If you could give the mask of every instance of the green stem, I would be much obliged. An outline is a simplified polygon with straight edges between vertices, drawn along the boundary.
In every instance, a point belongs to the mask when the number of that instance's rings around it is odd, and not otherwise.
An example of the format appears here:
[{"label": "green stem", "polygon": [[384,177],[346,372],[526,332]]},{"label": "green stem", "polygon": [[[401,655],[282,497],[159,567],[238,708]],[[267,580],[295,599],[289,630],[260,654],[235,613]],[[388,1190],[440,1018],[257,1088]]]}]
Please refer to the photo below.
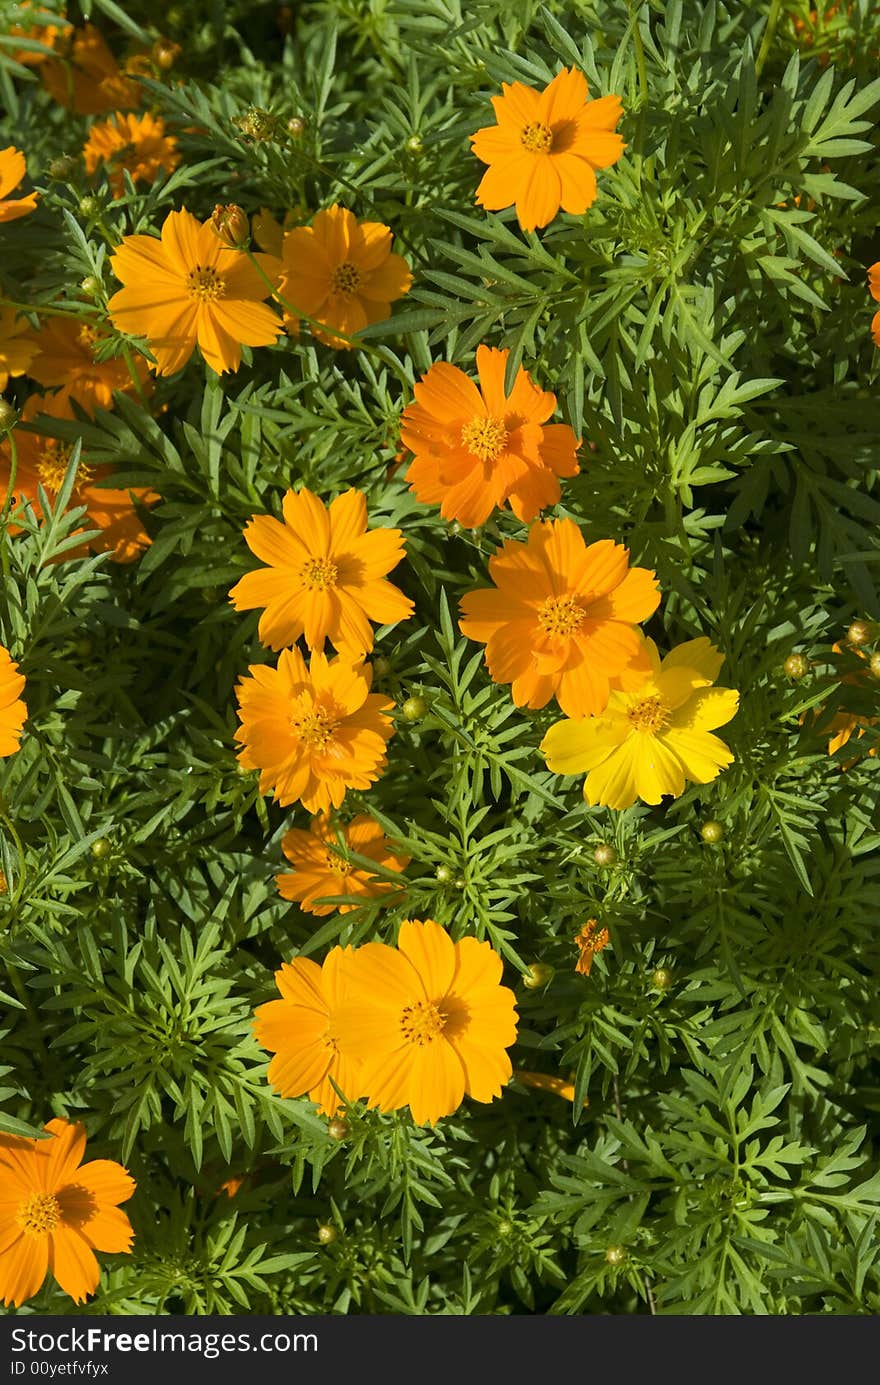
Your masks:
[{"label": "green stem", "polygon": [[772,0],[770,11],[756,62],[756,74],[759,78],[768,56],[774,40],[782,6],[782,0]]}]

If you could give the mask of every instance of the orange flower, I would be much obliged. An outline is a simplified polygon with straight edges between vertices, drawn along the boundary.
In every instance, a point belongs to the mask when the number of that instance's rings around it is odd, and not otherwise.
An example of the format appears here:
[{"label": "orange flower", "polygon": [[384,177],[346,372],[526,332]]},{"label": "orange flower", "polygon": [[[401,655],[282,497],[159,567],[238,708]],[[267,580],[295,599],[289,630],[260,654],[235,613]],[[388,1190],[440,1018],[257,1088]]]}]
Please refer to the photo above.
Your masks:
[{"label": "orange flower", "polygon": [[140,83],[124,75],[101,34],[92,24],[88,24],[65,35],[63,40],[55,45],[57,53],[64,50],[64,56],[42,63],[41,74],[45,87],[60,105],[78,114],[91,115],[137,107],[143,97]]},{"label": "orange flower", "polygon": [[502,961],[489,944],[467,936],[455,944],[443,928],[434,921],[407,920],[401,924],[397,949],[373,941],[359,948],[350,961],[347,994],[335,1017],[334,1033],[341,1048],[363,1057],[361,1085],[371,1104],[386,1112],[409,1106],[415,1122],[431,1124],[456,1110],[466,1095],[486,1104],[500,1094],[512,1071],[507,1049],[515,1042],[517,1027],[514,993],[501,985]]},{"label": "orange flower", "polygon": [[518,518],[531,522],[541,509],[560,501],[559,477],[578,474],[576,452],[580,442],[568,425],[545,423],[556,408],[556,395],[539,390],[525,370],[519,368],[510,395],[505,392],[504,381],[509,351],[480,347],[476,356],[480,389],[458,368],[444,362],[433,366],[414,388],[415,401],[404,410],[401,421],[401,443],[415,455],[406,476],[412,490],[423,504],[440,504],[442,517],[472,528],[484,523],[494,509],[508,502]]},{"label": "orange flower", "polygon": [[[52,11],[39,8],[33,11],[32,17],[41,21],[26,27],[18,24],[13,24],[6,35],[0,37],[0,51],[8,47],[9,56],[19,63],[26,66],[38,66],[50,57],[60,35],[64,35],[72,27],[67,20]],[[6,44],[6,39],[23,40],[40,44],[42,49],[27,49]],[[20,0],[18,10],[33,10],[29,0]]]},{"label": "orange flower", "polygon": [[32,338],[30,326],[26,318],[17,316],[15,309],[0,309],[0,394],[6,387],[10,377],[17,377],[26,373],[37,351],[37,347]]},{"label": "orange flower", "polygon": [[[108,303],[110,318],[119,331],[146,337],[156,361],[156,373],[171,376],[187,363],[197,343],[207,363],[218,373],[239,368],[242,346],[270,346],[281,332],[281,323],[262,300],[270,290],[258,271],[242,251],[223,245],[213,229],[210,218],[200,224],[189,211],[169,212],[159,239],[145,235],[126,236],[111,258],[111,266],[125,286]],[[267,255],[253,257],[270,279],[277,274],[278,262]]]},{"label": "orange flower", "polygon": [[293,829],[285,834],[281,842],[283,853],[295,868],[294,872],[277,875],[276,880],[283,899],[300,902],[303,911],[320,916],[330,915],[338,907],[340,914],[356,909],[357,904],[321,905],[314,902],[324,897],[347,895],[373,900],[389,893],[394,887],[390,882],[375,878],[369,871],[345,860],[337,844],[340,834],[350,852],[369,858],[386,869],[402,872],[409,863],[409,857],[395,854],[378,823],[368,815],[359,815],[346,825],[333,823],[326,814],[313,817],[308,831]]},{"label": "orange flower", "polygon": [[598,929],[597,920],[591,918],[586,921],[574,936],[574,942],[578,950],[579,954],[575,969],[575,973],[589,976],[594,956],[605,948],[610,940],[608,929],[604,928]]},{"label": "orange flower", "polygon": [[[385,320],[390,316],[392,302],[407,293],[413,280],[405,259],[390,251],[392,233],[389,227],[377,222],[358,222],[351,212],[335,204],[317,213],[311,226],[293,228],[284,235],[282,254],[284,268],[278,291],[279,297],[310,317],[349,337],[369,324]],[[334,347],[347,348],[351,344],[337,335],[314,328],[316,337]],[[285,324],[298,329],[297,313],[285,311]]]},{"label": "orange flower", "polygon": [[[870,728],[880,723],[880,718],[868,716],[845,710],[834,712],[829,720],[823,718],[820,710],[817,715],[822,731],[829,733],[827,752],[830,757],[847,745],[855,732],[860,740],[866,728]],[[840,661],[845,661],[847,656],[857,655],[861,660],[868,661],[866,652],[849,643],[837,642],[831,648]],[[864,686],[858,672],[841,671],[840,685]],[[857,756],[841,765],[842,770],[849,770],[859,760]],[[868,750],[868,757],[877,757],[877,745]],[[872,678],[868,684],[873,692],[877,686]]]},{"label": "orange flower", "polygon": [[635,623],[649,618],[661,600],[653,570],[628,567],[628,549],[607,539],[586,546],[578,526],[570,519],[533,523],[526,544],[508,540],[489,562],[490,575],[497,586],[468,593],[462,600],[461,630],[467,637],[487,644],[486,658],[492,680],[511,684],[515,705],[542,708],[554,695],[569,718],[597,715],[606,707],[612,686],[626,687],[644,677],[647,666],[644,643]]},{"label": "orange flower", "polygon": [[[119,356],[98,362],[95,352],[107,338],[85,323],[73,318],[53,317],[41,325],[30,339],[38,354],[28,373],[44,387],[63,387],[64,398],[74,398],[93,418],[97,408],[108,410],[113,407],[113,391],[135,392],[136,387],[125,360]],[[151,387],[146,361],[138,357],[133,363],[141,393],[148,392]],[[60,416],[70,417],[69,410]]]},{"label": "orange flower", "polygon": [[16,189],[26,174],[26,162],[23,153],[12,145],[0,151],[0,224],[22,218],[35,210],[38,195],[33,192],[18,200],[9,200],[9,194]]},{"label": "orange flower", "polygon": [[246,574],[230,591],[230,600],[237,611],[266,607],[257,628],[261,642],[276,650],[295,643],[304,633],[308,649],[321,651],[328,638],[338,650],[345,648],[352,657],[361,657],[374,647],[370,620],[391,625],[412,615],[413,603],[384,577],[403,558],[404,545],[400,529],[368,529],[365,494],[352,488],[327,505],[305,487],[298,492],[288,490],[283,501],[283,523],[270,516],[254,516],[243,533],[251,552],[271,566]]},{"label": "orange flower", "polygon": [[25,686],[25,679],[5,647],[0,646],[0,757],[8,757],[18,751],[23,727],[27,717],[27,707],[22,697]]},{"label": "orange flower", "polygon": [[[880,260],[868,268],[869,284],[869,292],[876,301],[880,301]],[[876,345],[880,348],[880,310],[878,310],[872,319],[871,327],[873,339]]]},{"label": "orange flower", "polygon": [[97,1289],[100,1271],[94,1252],[130,1253],[133,1234],[127,1215],[117,1206],[132,1196],[136,1185],[123,1165],[104,1159],[82,1164],[86,1141],[84,1125],[54,1118],[43,1127],[54,1137],[46,1140],[0,1134],[0,1292],[6,1305],[20,1306],[38,1292],[49,1270],[63,1291],[79,1304]]},{"label": "orange flower", "polygon": [[336,1029],[336,1017],[346,994],[352,954],[349,948],[333,947],[321,966],[306,958],[298,957],[275,972],[275,981],[283,998],[259,1006],[255,1012],[254,1035],[261,1045],[276,1055],[269,1064],[268,1081],[284,1097],[296,1097],[308,1093],[311,1100],[319,1103],[319,1113],[333,1117],[342,1105],[333,1083],[352,1101],[361,1095],[360,1061],[351,1049],[340,1045]]},{"label": "orange flower", "polygon": [[521,83],[502,84],[503,96],[491,98],[498,124],[480,129],[471,137],[474,155],[489,166],[476,192],[477,204],[494,211],[515,205],[520,227],[528,232],[547,225],[562,207],[566,212],[581,216],[598,196],[595,170],[613,165],[621,156],[625,144],[614,128],[622,113],[620,97],[612,94],[589,102],[586,78],[576,69],[562,69],[541,93]]},{"label": "orange flower", "polygon": [[90,176],[97,171],[104,172],[116,197],[121,197],[125,191],[124,171],[128,172],[134,182],[153,183],[160,171],[172,172],[180,163],[180,156],[176,149],[177,141],[173,136],[167,135],[164,121],[147,113],[142,116],[117,112],[108,120],[92,124],[83,152],[86,171]]},{"label": "orange flower", "polygon": [[[97,550],[110,552],[117,563],[133,562],[151,542],[134,507],[133,498],[146,506],[162,498],[154,492],[143,489],[120,490],[94,484],[113,475],[107,466],[91,467],[80,462],[70,502],[71,506],[85,505],[88,511],[86,527],[100,529],[100,535],[89,541]],[[73,445],[59,439],[16,428],[17,466],[14,491],[18,497],[30,501],[38,518],[42,516],[38,493],[41,485],[51,500],[62,487]],[[66,392],[47,397],[32,395],[27,401],[21,414],[25,424],[41,413],[67,419],[73,418]],[[0,489],[3,503],[8,489],[11,461],[9,439],[0,443]],[[72,549],[64,554],[65,560],[79,555],[83,549]],[[18,532],[17,526],[9,525],[10,533]]]},{"label": "orange flower", "polygon": [[380,776],[385,764],[385,745],[395,730],[388,715],[394,703],[370,691],[372,667],[340,656],[330,661],[321,653],[313,653],[308,669],[298,648],[282,651],[276,668],[255,664],[237,686],[241,725],[235,737],[244,747],[237,758],[245,769],[260,769],[260,791],[272,790],[281,807],[300,800],[309,812],[326,811],[341,804],[348,788],[366,789]]}]

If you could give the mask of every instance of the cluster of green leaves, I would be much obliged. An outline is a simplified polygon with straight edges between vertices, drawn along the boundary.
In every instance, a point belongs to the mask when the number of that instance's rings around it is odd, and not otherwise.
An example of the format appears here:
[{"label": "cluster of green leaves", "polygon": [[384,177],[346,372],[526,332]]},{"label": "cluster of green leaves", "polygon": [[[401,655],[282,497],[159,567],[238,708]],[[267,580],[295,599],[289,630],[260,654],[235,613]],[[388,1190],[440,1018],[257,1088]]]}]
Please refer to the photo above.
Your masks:
[{"label": "cluster of green leaves", "polygon": [[[878,766],[876,729],[829,758],[827,724],[836,710],[871,717],[878,683],[831,651],[853,616],[878,616],[878,397],[865,270],[876,259],[880,18],[871,0],[838,6],[827,33],[805,3],[656,0],[316,0],[291,8],[242,0],[179,0],[161,19],[182,50],[171,73],[144,84],[184,155],[178,171],[114,200],[103,181],[49,176],[62,154],[78,162],[89,121],[59,110],[9,42],[0,45],[1,143],[23,147],[42,198],[36,215],[2,227],[1,297],[104,324],[112,247],[182,205],[205,217],[219,201],[305,218],[333,200],[390,225],[416,276],[411,294],[350,353],[287,337],[220,381],[196,359],[143,402],[121,395],[93,420],[47,422],[44,429],[162,498],[149,514],[152,547],[130,568],[80,555],[82,510],[67,510],[74,474],[42,523],[27,514],[1,536],[0,634],[27,676],[28,723],[20,752],[0,767],[0,965],[4,971],[0,1129],[33,1134],[55,1113],[86,1121],[90,1154],[125,1159],[137,1180],[134,1256],[113,1258],[88,1312],[777,1313],[879,1311],[876,1041],[878,1037]],[[439,359],[470,369],[478,343],[509,347],[584,440],[580,475],[565,485],[560,507],[591,539],[614,537],[657,572],[665,599],[647,631],[663,646],[706,634],[726,653],[723,681],[741,690],[741,711],[725,732],[737,761],[719,780],[654,809],[588,810],[575,783],[549,775],[536,748],[556,712],[519,712],[456,626],[459,596],[482,584],[499,540],[525,533],[509,513],[470,533],[414,501],[398,461],[398,417],[418,376]],[[251,562],[240,533],[251,514],[278,510],[284,489],[303,483],[328,499],[352,484],[366,490],[372,523],[402,528],[408,556],[396,573],[417,614],[377,640],[374,684],[397,703],[424,698],[423,717],[397,716],[386,775],[343,809],[372,812],[411,859],[401,894],[318,920],[279,898],[280,836],[307,816],[267,802],[235,759],[234,682],[267,654],[225,594]],[[434,1130],[352,1107],[341,1140],[309,1102],[276,1097],[249,1025],[282,959],[394,934],[402,917],[430,917],[498,948],[521,1014],[514,1068],[572,1079],[573,1103],[516,1079],[497,1103],[466,1106]],[[467,150],[503,81],[543,85],[562,64],[582,68],[594,94],[620,93],[626,149],[585,218],[560,217],[537,235],[473,206],[480,166]],[[154,6],[79,0],[67,13],[97,23],[119,56],[152,43]],[[591,916],[611,932],[588,977],[574,974],[573,934]],[[253,105],[270,112],[267,139],[246,136],[241,121]],[[70,1310],[50,1283],[22,1312]],[[0,30],[28,20],[27,9],[1,0]],[[783,671],[793,651],[812,665],[801,682]],[[708,818],[722,824],[721,841],[701,837]]]}]

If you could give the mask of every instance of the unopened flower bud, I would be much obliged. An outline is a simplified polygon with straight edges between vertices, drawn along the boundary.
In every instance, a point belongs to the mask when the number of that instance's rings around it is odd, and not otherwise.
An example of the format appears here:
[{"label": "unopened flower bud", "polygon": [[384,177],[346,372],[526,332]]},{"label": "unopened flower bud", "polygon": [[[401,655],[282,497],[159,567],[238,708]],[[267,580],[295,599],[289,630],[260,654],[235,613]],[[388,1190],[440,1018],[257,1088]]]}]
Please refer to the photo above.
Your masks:
[{"label": "unopened flower bud", "polygon": [[238,204],[216,204],[211,217],[211,226],[223,244],[231,248],[237,248],[248,242],[250,231],[248,217]]},{"label": "unopened flower bud", "polygon": [[406,148],[409,153],[414,154],[420,154],[423,149],[423,141],[419,134],[415,133],[410,136],[406,142]]},{"label": "unopened flower bud", "polygon": [[594,860],[598,866],[605,868],[609,868],[617,863],[618,857],[616,849],[610,843],[601,843],[594,848],[593,856]]},{"label": "unopened flower bud", "polygon": [[551,965],[541,962],[535,962],[530,965],[523,977],[523,985],[528,989],[540,989],[549,984],[553,977],[555,969]]},{"label": "unopened flower bud", "polygon": [[722,823],[714,819],[704,822],[701,827],[700,832],[702,840],[708,844],[716,844],[722,841],[724,837],[724,827]]},{"label": "unopened flower bud", "polygon": [[784,670],[787,676],[795,681],[804,678],[808,673],[810,669],[810,664],[807,658],[801,653],[792,653],[786,659],[784,665]]},{"label": "unopened flower bud", "polygon": [[91,853],[94,858],[98,860],[106,859],[109,855],[112,848],[110,840],[105,837],[100,837],[93,842],[91,846]]},{"label": "unopened flower bud", "polygon": [[848,629],[846,638],[848,643],[855,646],[860,646],[866,644],[871,638],[871,628],[868,622],[861,620],[856,620],[851,623]]},{"label": "unopened flower bud", "polygon": [[80,200],[78,209],[81,216],[86,219],[90,219],[100,214],[101,208],[101,201],[96,197],[91,195],[87,195]]},{"label": "unopened flower bud", "polygon": [[605,1252],[605,1258],[607,1263],[612,1266],[620,1266],[627,1260],[627,1251],[625,1247],[621,1245],[612,1245],[607,1248]]},{"label": "unopened flower bud", "polygon": [[87,275],[80,281],[80,287],[83,293],[90,297],[97,297],[102,291],[103,285],[100,279],[93,275]]},{"label": "unopened flower bud", "polygon": [[318,1227],[317,1237],[320,1245],[328,1245],[333,1243],[337,1238],[337,1232],[335,1227],[329,1224],[323,1224]]},{"label": "unopened flower bud", "polygon": [[292,139],[301,139],[305,133],[307,126],[307,121],[301,116],[297,115],[289,118],[286,126],[288,134]]},{"label": "unopened flower bud", "polygon": [[873,654],[869,665],[871,674],[876,678],[880,679],[880,652]]},{"label": "unopened flower bud", "polygon": [[435,873],[436,878],[439,883],[445,884],[451,882],[453,876],[451,868],[448,865],[442,864],[437,866]]},{"label": "unopened flower bud", "polygon": [[72,155],[61,155],[51,160],[47,167],[48,176],[52,179],[58,181],[68,181],[74,177],[79,168],[79,161]]},{"label": "unopened flower bud", "polygon": [[653,987],[661,991],[669,988],[672,983],[672,973],[668,968],[660,966],[654,969],[651,974],[650,980]]},{"label": "unopened flower bud", "polygon": [[0,434],[5,433],[11,430],[17,421],[18,415],[15,409],[11,404],[4,400],[0,399]]},{"label": "unopened flower bud", "polygon": [[333,1139],[337,1141],[342,1141],[349,1135],[349,1127],[344,1120],[338,1119],[331,1119],[328,1124],[328,1135]]},{"label": "unopened flower bud", "polygon": [[402,707],[402,714],[407,721],[416,722],[423,718],[428,710],[426,701],[421,695],[413,695],[406,700]]},{"label": "unopened flower bud", "polygon": [[250,107],[244,114],[236,118],[234,122],[238,128],[247,138],[257,142],[265,142],[273,140],[277,133],[277,118],[270,112],[258,107]]},{"label": "unopened flower bud", "polygon": [[159,39],[153,45],[151,52],[152,62],[162,71],[168,71],[174,64],[181,51],[181,45],[168,39]]}]

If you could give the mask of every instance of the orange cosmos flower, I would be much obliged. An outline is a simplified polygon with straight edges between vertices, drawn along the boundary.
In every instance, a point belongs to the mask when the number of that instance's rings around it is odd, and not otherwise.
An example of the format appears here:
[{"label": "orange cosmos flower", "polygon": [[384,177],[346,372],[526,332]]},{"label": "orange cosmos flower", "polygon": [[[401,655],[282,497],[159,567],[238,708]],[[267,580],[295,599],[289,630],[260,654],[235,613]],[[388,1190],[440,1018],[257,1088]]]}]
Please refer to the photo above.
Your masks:
[{"label": "orange cosmos flower", "polygon": [[0,309],[0,394],[6,387],[10,378],[26,374],[37,351],[36,343],[32,339],[30,326],[26,318],[16,316],[16,309]]},{"label": "orange cosmos flower", "polygon": [[508,503],[519,519],[531,522],[542,508],[560,501],[559,477],[578,474],[576,451],[581,442],[567,425],[545,423],[556,408],[556,395],[539,390],[526,371],[520,367],[509,396],[503,384],[509,352],[480,346],[476,356],[480,389],[458,368],[444,362],[433,366],[414,388],[415,401],[404,410],[401,421],[401,443],[415,455],[406,476],[412,490],[423,504],[440,503],[442,516],[471,528],[484,523],[494,509]]},{"label": "orange cosmos flower", "polygon": [[336,1018],[347,991],[353,949],[333,947],[321,966],[306,958],[298,957],[275,972],[275,980],[283,999],[262,1004],[255,1012],[254,1034],[260,1044],[276,1055],[269,1064],[268,1079],[283,1097],[296,1097],[308,1093],[311,1100],[319,1103],[319,1113],[333,1117],[342,1105],[332,1082],[352,1101],[361,1095],[360,1062],[355,1052],[339,1043]]},{"label": "orange cosmos flower", "polygon": [[649,618],[661,600],[653,570],[628,567],[629,550],[607,539],[586,546],[578,526],[570,519],[533,523],[526,544],[508,540],[489,562],[490,575],[497,586],[468,593],[462,601],[461,631],[469,638],[486,643],[486,660],[493,681],[511,684],[515,705],[542,708],[554,695],[568,717],[579,718],[603,711],[613,686],[626,686],[644,676],[647,665],[643,641],[635,623]]},{"label": "orange cosmos flower", "polygon": [[[828,720],[820,708],[813,716],[824,733],[829,733],[827,752],[830,757],[847,744],[855,733],[860,740],[865,730],[878,724],[880,718],[844,710],[835,711]],[[863,681],[859,671],[846,671],[846,658],[854,655],[863,661],[867,661],[867,653],[853,644],[840,641],[832,645],[832,651],[838,658],[837,663],[841,670],[840,677],[841,685],[869,688],[872,692],[876,691],[876,683],[873,678]],[[859,756],[840,764],[844,772],[857,763]],[[868,752],[869,757],[877,757],[877,746],[873,745]]]},{"label": "orange cosmos flower", "polygon": [[[284,268],[278,291],[279,297],[309,316],[349,337],[369,324],[389,318],[392,302],[407,293],[413,280],[405,259],[391,252],[392,230],[379,222],[358,222],[351,212],[335,204],[317,213],[311,226],[293,228],[284,235],[282,254]],[[314,328],[316,337],[334,347],[347,348],[351,344],[342,337]],[[298,328],[297,313],[285,311],[285,324]]]},{"label": "orange cosmos flower", "polygon": [[369,858],[386,869],[402,872],[409,863],[410,857],[395,854],[380,825],[368,815],[359,815],[346,825],[333,823],[326,814],[314,816],[307,831],[292,829],[284,835],[281,844],[284,855],[295,868],[294,872],[277,875],[276,881],[283,898],[300,903],[304,911],[320,916],[330,915],[338,907],[340,914],[356,909],[357,904],[321,905],[314,902],[323,897],[348,895],[366,899],[378,898],[395,889],[390,882],[376,878],[367,870],[347,861],[340,851],[337,840],[340,834],[348,851]]},{"label": "orange cosmos flower", "polygon": [[45,87],[60,105],[78,114],[91,115],[137,107],[141,100],[142,90],[139,82],[124,75],[100,32],[90,23],[81,28],[68,33],[54,47],[64,56],[42,63],[41,76]]},{"label": "orange cosmos flower", "polygon": [[[280,322],[263,300],[270,289],[245,253],[222,244],[208,219],[201,224],[192,214],[184,210],[168,213],[159,239],[145,235],[126,236],[111,258],[111,267],[124,286],[108,303],[110,318],[118,330],[148,339],[157,374],[170,375],[184,367],[198,343],[206,362],[219,374],[239,367],[242,346],[270,346],[282,331]],[[253,258],[270,279],[277,275],[278,262],[270,256],[257,255]]]},{"label": "orange cosmos flower", "polygon": [[[144,489],[118,490],[95,484],[112,477],[112,469],[106,466],[93,467],[80,462],[70,502],[71,507],[84,504],[87,508],[86,527],[100,529],[100,535],[89,541],[97,550],[110,552],[117,563],[133,562],[151,542],[134,507],[134,499],[144,505],[153,504],[161,498],[157,493]],[[15,434],[17,453],[15,492],[18,497],[30,501],[37,517],[42,517],[38,491],[41,485],[51,501],[62,487],[73,445],[62,440],[17,428]],[[26,424],[40,414],[69,419],[73,417],[66,392],[51,396],[32,395],[26,402],[21,417]],[[8,439],[0,443],[0,505],[5,501],[10,474],[11,453]],[[72,549],[64,554],[65,559],[79,556],[83,549]],[[10,533],[18,532],[16,525],[9,525]]]},{"label": "orange cosmos flower", "polygon": [[[109,340],[94,328],[74,318],[52,317],[31,335],[31,341],[38,354],[28,373],[44,387],[63,387],[64,399],[72,398],[93,417],[97,408],[108,410],[113,407],[113,390],[148,393],[152,387],[146,362],[140,357],[133,361],[133,368],[138,379],[137,387],[125,361],[121,356],[97,362],[96,353],[102,342]],[[69,410],[59,416],[72,416]]]},{"label": "orange cosmos flower", "polygon": [[480,129],[471,138],[474,154],[489,167],[476,191],[477,204],[494,211],[515,205],[520,227],[528,232],[547,225],[561,209],[580,216],[592,205],[597,195],[596,170],[613,165],[621,156],[625,144],[614,129],[622,113],[620,97],[612,94],[589,102],[586,78],[576,69],[562,69],[541,93],[521,83],[502,84],[503,96],[491,98],[498,124]]},{"label": "orange cosmos flower", "polygon": [[369,621],[391,624],[411,616],[413,603],[384,577],[403,557],[404,543],[400,529],[368,530],[365,494],[352,488],[327,505],[305,487],[298,492],[288,490],[283,501],[283,523],[270,516],[254,516],[243,533],[251,552],[271,566],[245,575],[230,591],[230,600],[237,611],[266,607],[257,628],[261,642],[276,650],[295,643],[304,633],[308,649],[322,651],[327,638],[339,649],[346,648],[352,657],[361,657],[373,648],[373,631]]},{"label": "orange cosmos flower", "polygon": [[[869,284],[869,292],[876,301],[880,301],[880,260],[868,268]],[[873,339],[876,345],[880,348],[880,311],[877,311],[872,320],[871,327]]]},{"label": "orange cosmos flower", "polygon": [[394,703],[380,695],[370,693],[372,667],[340,656],[330,661],[321,653],[313,653],[308,669],[298,648],[282,651],[277,668],[255,664],[237,686],[241,725],[234,738],[245,746],[237,758],[245,769],[260,769],[260,792],[272,791],[282,807],[300,800],[309,813],[340,806],[348,788],[366,789],[379,777],[385,764],[385,745],[395,731],[389,715]]},{"label": "orange cosmos flower", "polygon": [[147,113],[142,116],[118,112],[106,121],[93,123],[83,151],[86,172],[90,175],[103,170],[116,197],[125,193],[124,171],[128,172],[134,182],[153,183],[160,171],[172,172],[180,163],[180,156],[176,149],[177,141],[173,136],[167,135],[164,121]]},{"label": "orange cosmos flower", "polygon": [[22,697],[25,686],[25,679],[5,647],[0,646],[0,757],[8,757],[18,751],[23,727],[27,717],[27,707]]},{"label": "orange cosmos flower", "polygon": [[608,945],[610,938],[607,928],[598,928],[597,919],[588,919],[574,936],[574,941],[579,953],[575,969],[575,973],[589,976],[594,956]]},{"label": "orange cosmos flower", "polygon": [[336,1015],[334,1031],[341,1048],[362,1056],[361,1086],[371,1105],[387,1112],[409,1105],[414,1121],[431,1124],[456,1110],[466,1094],[483,1103],[497,1097],[513,1071],[506,1049],[515,1042],[517,1025],[514,992],[501,985],[502,961],[489,944],[469,937],[455,943],[437,922],[411,920],[401,924],[397,950],[380,943],[366,943],[351,957],[347,996]]},{"label": "orange cosmos flower", "polygon": [[37,194],[33,192],[20,199],[9,199],[9,194],[16,189],[26,174],[26,162],[23,153],[12,145],[0,151],[0,224],[22,218],[35,210],[37,201]]},{"label": "orange cosmos flower", "polygon": [[[64,35],[72,27],[66,19],[51,11],[38,8],[33,10],[32,17],[40,22],[26,27],[18,24],[13,24],[6,35],[0,37],[0,52],[7,46],[6,39],[31,41],[42,45],[41,50],[20,48],[8,45],[9,56],[19,63],[26,66],[38,66],[50,57],[60,35]],[[21,0],[17,9],[32,11],[32,6],[28,0]]]},{"label": "orange cosmos flower", "polygon": [[54,1118],[43,1127],[53,1136],[47,1141],[0,1134],[0,1292],[6,1305],[20,1306],[38,1292],[49,1270],[63,1291],[79,1304],[95,1291],[99,1280],[99,1265],[93,1252],[130,1253],[133,1232],[127,1215],[117,1206],[132,1196],[136,1185],[123,1165],[104,1159],[82,1164],[86,1141],[84,1125]]}]

